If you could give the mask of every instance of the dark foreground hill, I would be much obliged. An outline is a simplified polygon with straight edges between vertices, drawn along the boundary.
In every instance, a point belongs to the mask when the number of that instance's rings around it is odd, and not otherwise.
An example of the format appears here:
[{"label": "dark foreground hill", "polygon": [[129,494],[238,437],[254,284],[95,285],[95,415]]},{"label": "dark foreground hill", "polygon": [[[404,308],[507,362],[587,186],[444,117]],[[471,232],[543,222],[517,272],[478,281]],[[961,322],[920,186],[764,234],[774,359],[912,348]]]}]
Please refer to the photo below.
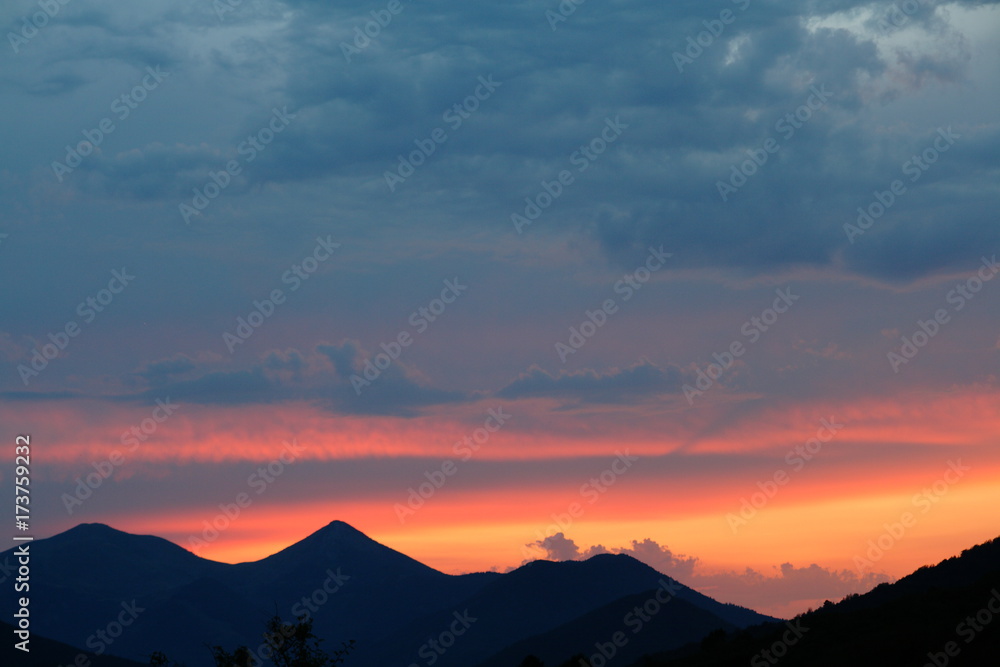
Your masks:
[{"label": "dark foreground hill", "polygon": [[15,627],[0,620],[0,634],[5,638],[0,650],[0,664],[15,667],[53,667],[65,665],[67,667],[85,664],[89,667],[142,667],[143,663],[107,655],[98,656],[91,651],[83,651],[70,645],[48,639],[33,633],[28,645],[31,651],[27,652],[16,649],[13,642],[7,639],[13,636]]},{"label": "dark foreground hill", "polygon": [[635,662],[636,667],[711,667],[780,665],[784,667],[839,667],[843,665],[882,667],[902,666],[961,667],[988,667],[1000,664],[1000,537],[932,566],[926,566],[892,584],[882,584],[865,595],[852,595],[836,604],[828,602],[818,610],[801,615],[788,624],[759,627],[712,637],[704,646],[695,645]]}]

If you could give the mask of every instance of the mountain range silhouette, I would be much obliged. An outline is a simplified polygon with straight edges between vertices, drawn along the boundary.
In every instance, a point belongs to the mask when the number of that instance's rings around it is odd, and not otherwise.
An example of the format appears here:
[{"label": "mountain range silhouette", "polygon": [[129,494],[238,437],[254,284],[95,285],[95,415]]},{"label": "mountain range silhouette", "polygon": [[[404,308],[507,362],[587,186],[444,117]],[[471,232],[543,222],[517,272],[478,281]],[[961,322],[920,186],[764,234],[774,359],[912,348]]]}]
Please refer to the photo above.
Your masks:
[{"label": "mountain range silhouette", "polygon": [[[5,665],[74,665],[82,651],[91,666],[124,667],[147,663],[154,650],[190,667],[212,664],[209,646],[259,648],[265,620],[276,614],[289,621],[306,613],[327,648],[352,639],[357,645],[345,665],[361,667],[519,667],[529,654],[551,667],[587,656],[594,665],[746,665],[790,631],[786,622],[710,598],[626,555],[601,554],[584,561],[535,561],[506,573],[445,574],[377,542],[345,523],[336,520],[300,541],[255,563],[227,564],[204,559],[162,538],[125,533],[102,524],[84,524],[31,544],[32,653],[15,652],[9,640],[4,647]],[[1000,622],[983,628],[968,644],[954,630],[962,616],[986,607],[992,589],[1000,585],[1000,538],[902,579],[797,618],[808,630],[785,650],[781,665],[898,664],[893,656],[907,656],[915,666],[953,640],[962,648],[947,664],[1000,664],[968,662],[996,645]],[[11,619],[17,601],[4,595],[3,619]],[[0,554],[0,562],[17,562],[11,549]],[[128,627],[110,628],[125,611]],[[855,644],[857,653],[843,653]]]}]

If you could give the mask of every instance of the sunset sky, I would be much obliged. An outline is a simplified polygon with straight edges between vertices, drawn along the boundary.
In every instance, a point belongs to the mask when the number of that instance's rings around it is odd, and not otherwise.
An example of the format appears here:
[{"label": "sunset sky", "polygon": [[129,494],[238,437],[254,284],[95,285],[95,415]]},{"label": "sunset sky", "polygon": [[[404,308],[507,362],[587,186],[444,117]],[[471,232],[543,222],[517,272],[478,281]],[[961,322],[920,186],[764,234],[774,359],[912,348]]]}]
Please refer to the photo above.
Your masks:
[{"label": "sunset sky", "polygon": [[[21,0],[1,6],[0,93],[6,120],[0,127],[0,417],[6,441],[31,434],[33,528],[40,538],[88,521],[166,538],[207,558],[233,562],[261,559],[336,519],[449,574],[514,567],[531,558],[581,558],[603,551],[630,553],[708,595],[783,616],[860,591],[1000,534],[1000,278],[1000,118],[1000,10],[995,2],[514,2],[396,1],[333,6],[302,0],[152,0],[142,3],[78,0],[49,13]],[[3,465],[0,480],[11,490],[11,465]]]}]

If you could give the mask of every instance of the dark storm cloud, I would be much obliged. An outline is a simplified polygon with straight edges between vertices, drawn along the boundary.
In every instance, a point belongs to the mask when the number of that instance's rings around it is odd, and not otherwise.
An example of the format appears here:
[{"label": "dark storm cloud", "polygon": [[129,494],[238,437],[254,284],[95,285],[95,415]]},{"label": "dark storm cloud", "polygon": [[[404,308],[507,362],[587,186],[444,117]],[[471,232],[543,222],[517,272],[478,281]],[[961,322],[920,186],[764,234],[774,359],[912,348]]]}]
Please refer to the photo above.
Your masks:
[{"label": "dark storm cloud", "polygon": [[178,375],[182,375],[196,369],[197,365],[193,360],[184,355],[177,355],[171,358],[152,362],[136,373],[148,382],[153,385],[161,384],[173,376]]},{"label": "dark storm cloud", "polygon": [[[316,355],[293,349],[267,351],[259,363],[243,369],[218,369],[219,363],[196,364],[184,356],[152,363],[137,374],[149,381],[149,388],[137,394],[118,396],[113,400],[140,400],[151,402],[164,396],[183,403],[210,405],[248,405],[298,401],[310,402],[338,414],[416,416],[421,409],[436,405],[458,403],[468,399],[462,392],[439,389],[412,379],[398,361],[384,369],[371,366],[366,375],[366,363],[370,358],[355,342],[347,341],[340,345],[321,344],[316,347]],[[172,377],[181,374],[187,376],[183,380]]]},{"label": "dark storm cloud", "polygon": [[83,396],[79,393],[64,391],[42,392],[22,391],[6,391],[0,393],[0,398],[6,401],[59,401],[82,398]]},{"label": "dark storm cloud", "polygon": [[681,370],[673,366],[662,369],[647,360],[627,368],[615,369],[603,374],[591,370],[577,371],[563,371],[553,375],[540,368],[534,366],[498,392],[498,397],[512,399],[546,397],[573,399],[587,403],[606,403],[633,402],[638,399],[651,398],[664,393],[679,393],[683,384],[686,380]]},{"label": "dark storm cloud", "polygon": [[[602,373],[590,369],[552,374],[535,366],[496,392],[488,388],[471,393],[437,388],[415,380],[396,362],[383,371],[374,365],[375,356],[366,354],[355,341],[346,341],[339,345],[319,344],[315,349],[319,356],[310,357],[295,349],[267,352],[260,363],[244,370],[205,371],[184,356],[152,363],[136,374],[149,381],[150,389],[141,395],[151,401],[166,394],[188,403],[237,405],[302,400],[316,402],[337,413],[412,416],[419,415],[422,409],[438,405],[463,403],[477,396],[493,395],[505,399],[556,398],[589,404],[619,404],[653,399],[663,394],[679,394],[684,382],[694,382],[693,376],[674,366],[661,368],[648,361]],[[197,375],[193,379],[173,380],[174,375]]]},{"label": "dark storm cloud", "polygon": [[[270,403],[280,399],[282,393],[281,388],[272,379],[265,376],[263,369],[258,366],[248,370],[211,372],[190,380],[184,380],[161,384],[153,393],[160,395],[167,395],[176,400],[188,403],[233,405],[253,403]],[[147,396],[153,398],[152,393]]]},{"label": "dark storm cloud", "polygon": [[[219,17],[210,2],[148,2],[127,12],[116,2],[68,5],[18,53],[2,52],[0,91],[11,111],[0,172],[3,269],[26,277],[24,288],[0,294],[0,308],[23,314],[0,333],[36,342],[65,323],[110,266],[142,267],[135,286],[85,333],[93,344],[117,335],[134,356],[98,355],[82,337],[45,377],[45,382],[104,374],[178,387],[195,401],[233,401],[324,400],[332,409],[379,414],[466,399],[448,387],[512,396],[549,396],[593,402],[676,391],[677,373],[665,360],[698,361],[708,355],[641,349],[659,365],[625,368],[637,355],[586,360],[573,372],[535,369],[503,385],[541,356],[491,362],[491,379],[422,378],[456,344],[458,357],[486,356],[466,341],[433,342],[357,396],[347,379],[384,335],[393,334],[424,297],[408,290],[463,255],[482,290],[511,303],[503,311],[504,345],[539,339],[533,328],[586,289],[576,277],[551,278],[581,257],[633,268],[653,245],[675,253],[659,280],[680,269],[765,278],[800,267],[897,284],[976,266],[980,254],[1000,249],[994,167],[1000,134],[984,103],[996,93],[961,10],[997,3],[957,3],[944,10],[924,7],[883,38],[877,21],[892,3],[831,2],[587,3],[555,25],[545,17],[558,3],[517,2],[485,7],[456,2],[410,3],[356,53],[345,50],[381,3],[346,7],[317,2],[245,2]],[[345,253],[323,268],[330,281],[289,297],[288,318],[248,365],[205,364],[196,353],[218,345],[217,332],[278,284],[285,268],[304,257],[319,231],[344,241]],[[60,184],[51,164],[108,115],[117,129]],[[510,222],[562,169],[575,179],[521,236]],[[125,120],[110,114],[109,105],[158,65],[171,75]],[[190,227],[177,212],[231,160],[242,167]],[[897,178],[908,188],[862,235],[850,240],[845,230]],[[392,192],[384,177],[440,128],[448,137]],[[285,107],[294,118],[250,163],[239,148]],[[781,146],[723,201],[718,188],[770,140]],[[627,127],[581,172],[572,157],[605,130],[609,118]],[[903,170],[933,145],[940,127],[960,137],[913,181]],[[359,340],[358,348],[317,349],[330,360],[324,381],[315,375],[317,340]],[[182,352],[199,361],[194,369],[172,371],[143,364]],[[724,9],[735,16],[708,44],[683,55]],[[493,306],[471,303],[478,333],[488,339]],[[3,10],[2,22],[14,30],[32,2]],[[514,274],[537,295],[530,300],[502,289]],[[163,321],[189,325],[181,336],[157,332]],[[290,346],[302,356],[264,356],[263,351]]]},{"label": "dark storm cloud", "polygon": [[[88,85],[99,83],[106,74],[108,65],[156,66],[173,67],[188,57],[177,43],[177,31],[190,29],[190,23],[173,21],[162,11],[166,4],[154,2],[124,14],[116,3],[96,2],[96,3],[60,5],[59,11],[24,43],[19,43],[13,56],[9,44],[3,56],[9,64],[18,63],[19,67],[5,66],[3,82],[30,94],[45,95],[74,92]],[[11,42],[10,34],[21,35],[24,29],[23,18],[38,13],[39,5],[31,3],[22,14],[13,12],[4,31],[5,42]],[[58,88],[47,85],[39,85],[40,81],[60,84]],[[32,59],[32,66],[25,67],[24,59]]]},{"label": "dark storm cloud", "polygon": [[[884,188],[934,126],[882,129],[858,112],[867,104],[888,104],[932,86],[961,87],[969,74],[969,52],[945,13],[922,8],[889,32],[878,25],[891,3],[835,2],[743,2],[588,4],[556,23],[545,16],[559,5],[522,2],[485,7],[456,2],[408,3],[372,38],[356,38],[381,5],[347,8],[314,2],[244,3],[218,16],[210,3],[156,4],[127,17],[110,4],[89,11],[69,6],[48,31],[68,38],[61,46],[43,33],[45,61],[19,80],[39,94],[57,96],[97,80],[98,70],[72,61],[121,61],[140,67],[159,64],[188,79],[175,94],[191,97],[195,117],[206,113],[206,101],[195,102],[193,85],[215,80],[240,97],[240,86],[264,82],[269,103],[285,101],[298,118],[227,190],[226,197],[240,197],[269,183],[330,181],[334,190],[366,204],[371,216],[420,204],[436,206],[444,218],[474,196],[480,217],[467,223],[509,233],[508,218],[564,168],[573,152],[599,135],[605,118],[619,118],[630,127],[535,226],[553,234],[585,233],[599,242],[613,262],[631,263],[650,245],[666,244],[680,251],[673,268],[712,266],[758,274],[799,266],[836,267],[890,281],[905,281],[951,268],[971,245],[1000,244],[1000,232],[982,221],[986,195],[971,201],[949,198],[945,189],[986,169],[974,155],[976,144],[995,141],[995,131],[970,127],[959,118],[940,118],[963,135],[962,143],[885,216],[883,237],[853,248],[841,229],[876,188]],[[232,118],[228,135],[191,128],[176,142],[150,142],[133,151],[107,151],[86,162],[73,186],[96,195],[171,201],[191,191],[235,155],[241,140],[260,129],[267,105]],[[439,127],[448,137],[393,195],[383,177]],[[723,202],[717,187],[771,137],[781,148]],[[500,84],[466,117],[446,114],[474,94],[481,76]],[[776,125],[808,103],[815,86],[829,93],[800,127]],[[725,10],[733,17],[706,46],[689,46]],[[880,52],[875,39],[883,32],[910,37],[910,43]],[[834,16],[852,18],[868,32],[810,23]],[[890,248],[903,241],[911,248],[902,261]],[[950,223],[967,219],[976,239]],[[195,55],[186,54],[182,44],[199,44]],[[921,47],[923,36],[940,40]]]},{"label": "dark storm cloud", "polygon": [[329,345],[321,345],[317,346],[317,351],[327,356],[333,364],[336,371],[341,377],[349,377],[354,371],[354,366],[355,360],[358,354],[357,348],[352,342],[348,341],[339,346]]},{"label": "dark storm cloud", "polygon": [[[591,369],[551,373],[534,366],[498,391],[487,388],[472,393],[438,388],[413,378],[398,361],[383,369],[375,365],[376,356],[364,352],[357,342],[346,341],[339,345],[319,344],[312,355],[294,349],[266,351],[259,363],[240,369],[219,362],[199,363],[182,354],[147,364],[123,380],[124,387],[134,385],[137,377],[142,385],[133,392],[102,396],[107,401],[153,403],[164,396],[188,404],[213,405],[249,405],[299,401],[311,402],[338,414],[416,416],[432,406],[458,404],[491,395],[505,399],[556,398],[583,404],[617,404],[651,400],[664,394],[680,394],[683,383],[695,381],[693,376],[672,365],[661,368],[647,361],[601,373]],[[70,392],[28,392],[8,391],[1,395],[8,400],[29,400],[44,401],[82,398],[85,394]]]}]

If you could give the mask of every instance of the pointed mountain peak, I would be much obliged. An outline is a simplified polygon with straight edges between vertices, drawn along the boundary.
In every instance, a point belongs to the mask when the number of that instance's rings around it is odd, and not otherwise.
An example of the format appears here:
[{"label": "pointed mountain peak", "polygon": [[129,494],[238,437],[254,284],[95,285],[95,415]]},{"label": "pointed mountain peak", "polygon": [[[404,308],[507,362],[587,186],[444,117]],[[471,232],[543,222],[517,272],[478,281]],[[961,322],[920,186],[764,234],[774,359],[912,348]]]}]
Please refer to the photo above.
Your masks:
[{"label": "pointed mountain peak", "polygon": [[334,520],[316,532],[318,533],[328,533],[344,537],[361,537],[368,540],[368,536],[347,523],[339,520]]},{"label": "pointed mountain peak", "polygon": [[298,544],[322,545],[322,548],[369,548],[373,545],[380,546],[377,542],[349,524],[339,520],[335,520],[317,530],[301,540]]},{"label": "pointed mountain peak", "polygon": [[345,522],[335,520],[296,543],[258,562],[259,563],[286,563],[291,561],[303,564],[310,563],[335,563],[349,565],[359,571],[368,567],[392,569],[438,575],[441,573],[407,556],[381,544]]}]

